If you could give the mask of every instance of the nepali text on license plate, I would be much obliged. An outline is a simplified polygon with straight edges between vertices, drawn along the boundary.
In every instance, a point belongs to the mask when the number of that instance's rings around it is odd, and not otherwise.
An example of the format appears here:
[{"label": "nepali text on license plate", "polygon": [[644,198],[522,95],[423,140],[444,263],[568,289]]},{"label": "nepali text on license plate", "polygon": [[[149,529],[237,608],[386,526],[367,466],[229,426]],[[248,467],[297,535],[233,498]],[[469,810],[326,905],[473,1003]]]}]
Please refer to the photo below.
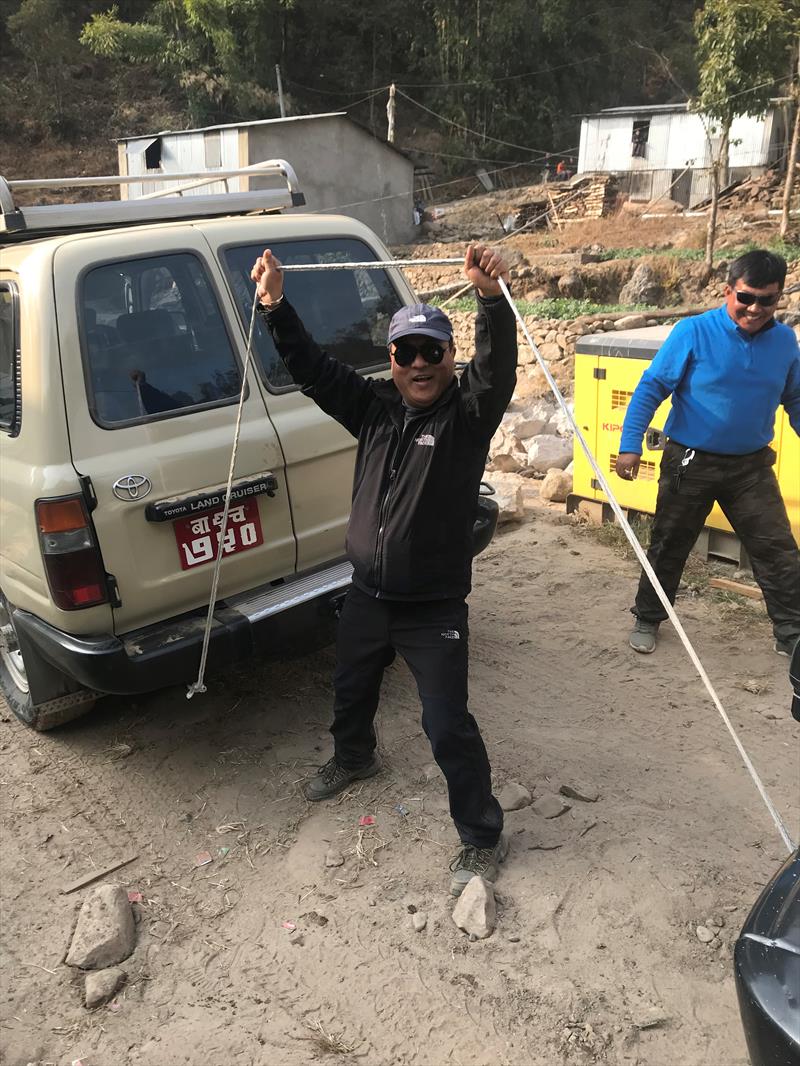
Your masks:
[{"label": "nepali text on license plate", "polygon": [[[216,558],[220,537],[223,508],[196,516],[179,519],[173,523],[182,569],[188,569],[211,562]],[[262,544],[263,538],[257,499],[249,499],[230,508],[222,555],[234,554]]]}]

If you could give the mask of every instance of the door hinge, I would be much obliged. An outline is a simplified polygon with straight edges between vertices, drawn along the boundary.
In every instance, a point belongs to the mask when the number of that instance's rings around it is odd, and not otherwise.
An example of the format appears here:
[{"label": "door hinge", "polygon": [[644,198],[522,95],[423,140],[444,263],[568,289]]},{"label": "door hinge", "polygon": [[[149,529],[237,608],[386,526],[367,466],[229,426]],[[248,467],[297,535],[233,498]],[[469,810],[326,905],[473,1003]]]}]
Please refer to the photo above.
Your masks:
[{"label": "door hinge", "polygon": [[79,481],[88,512],[91,513],[97,508],[97,499],[90,476],[88,475],[79,475]]},{"label": "door hinge", "polygon": [[592,489],[597,490],[601,488],[599,481],[595,478],[592,478],[590,482]]},{"label": "door hinge", "polygon": [[114,608],[121,608],[122,602],[119,592],[117,580],[113,574],[106,573],[106,583],[110,605]]},{"label": "door hinge", "polygon": [[606,369],[597,367],[593,369],[593,376],[595,379],[602,380],[606,379],[607,375]]}]

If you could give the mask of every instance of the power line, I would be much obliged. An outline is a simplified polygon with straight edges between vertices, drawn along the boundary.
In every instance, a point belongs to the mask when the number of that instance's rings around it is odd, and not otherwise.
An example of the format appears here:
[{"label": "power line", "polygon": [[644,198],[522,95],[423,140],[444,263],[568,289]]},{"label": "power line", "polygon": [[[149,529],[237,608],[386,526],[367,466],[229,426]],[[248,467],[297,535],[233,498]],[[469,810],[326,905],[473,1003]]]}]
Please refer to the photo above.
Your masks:
[{"label": "power line", "polygon": [[565,155],[568,153],[547,152],[543,150],[521,145],[484,134],[456,122],[436,112],[417,101],[398,88],[397,92],[407,100],[438,119],[462,131],[483,139],[522,151],[542,156],[549,155]]},{"label": "power line", "polygon": [[537,70],[480,81],[473,80],[460,82],[416,83],[404,83],[396,82],[398,89],[403,85],[408,88],[414,89],[421,88],[445,88],[469,86],[487,86],[541,75],[590,63],[596,62],[613,54],[618,54],[615,50],[571,62],[543,68]]}]

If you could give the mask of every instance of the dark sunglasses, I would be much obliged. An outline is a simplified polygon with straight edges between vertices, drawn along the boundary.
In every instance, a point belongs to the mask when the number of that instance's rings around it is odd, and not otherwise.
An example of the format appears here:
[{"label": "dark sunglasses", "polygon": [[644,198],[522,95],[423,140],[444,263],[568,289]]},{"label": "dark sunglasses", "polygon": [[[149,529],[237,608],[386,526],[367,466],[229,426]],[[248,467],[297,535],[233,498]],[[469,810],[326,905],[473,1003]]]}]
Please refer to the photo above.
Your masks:
[{"label": "dark sunglasses", "polygon": [[756,302],[763,307],[772,307],[780,300],[781,293],[777,293],[765,295],[758,295],[754,293],[746,292],[735,290],[735,295],[738,302],[746,306],[750,306]]},{"label": "dark sunglasses", "polygon": [[432,340],[417,345],[402,339],[396,343],[393,355],[395,362],[401,367],[409,367],[413,362],[419,353],[427,363],[435,365],[442,362],[446,349]]}]

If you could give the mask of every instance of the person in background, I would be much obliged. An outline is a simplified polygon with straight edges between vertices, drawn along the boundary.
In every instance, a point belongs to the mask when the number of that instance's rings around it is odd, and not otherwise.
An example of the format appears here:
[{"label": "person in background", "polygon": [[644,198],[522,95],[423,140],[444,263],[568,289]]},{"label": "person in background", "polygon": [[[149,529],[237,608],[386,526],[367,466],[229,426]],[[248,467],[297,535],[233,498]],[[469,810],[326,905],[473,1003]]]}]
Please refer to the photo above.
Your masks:
[{"label": "person in background", "polygon": [[478,726],[468,707],[468,611],[466,600],[471,585],[472,535],[479,489],[490,441],[513,394],[516,381],[517,347],[515,318],[497,280],[508,277],[508,265],[500,255],[481,245],[468,247],[463,271],[476,290],[475,356],[457,380],[452,324],[442,310],[423,304],[403,307],[392,317],[387,337],[392,380],[369,379],[319,349],[283,294],[283,271],[269,249],[256,261],[251,276],[257,284],[258,307],[292,378],[322,409],[340,422],[358,441],[353,496],[345,548],[355,573],[339,620],[334,688],[333,755],[304,786],[308,800],[324,800],[381,770],[374,724],[383,673],[399,651],[414,674],[422,704],[422,724],[447,783],[451,813],[462,844],[450,865],[452,894],[457,896],[475,874],[493,882],[507,853],[502,810],[492,792],[490,764]]},{"label": "person in background", "polygon": [[[786,276],[786,261],[769,251],[759,250],[744,254],[730,265],[723,306],[677,323],[640,380],[625,415],[616,472],[621,478],[635,479],[640,463],[643,437],[658,406],[671,395],[672,408],[664,428],[668,441],[663,454],[648,560],[673,604],[686,560],[716,500],[747,552],[773,625],[776,652],[789,656],[800,636],[800,557],[773,468],[776,456],[771,447],[777,409],[783,404],[794,432],[800,436],[800,353],[794,331],[773,318]],[[632,612],[636,618],[629,644],[638,653],[654,652],[660,623],[668,617],[647,576],[643,572]]]}]

